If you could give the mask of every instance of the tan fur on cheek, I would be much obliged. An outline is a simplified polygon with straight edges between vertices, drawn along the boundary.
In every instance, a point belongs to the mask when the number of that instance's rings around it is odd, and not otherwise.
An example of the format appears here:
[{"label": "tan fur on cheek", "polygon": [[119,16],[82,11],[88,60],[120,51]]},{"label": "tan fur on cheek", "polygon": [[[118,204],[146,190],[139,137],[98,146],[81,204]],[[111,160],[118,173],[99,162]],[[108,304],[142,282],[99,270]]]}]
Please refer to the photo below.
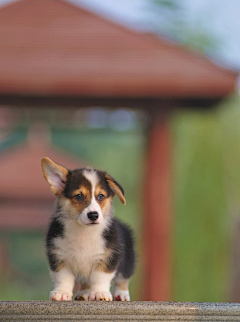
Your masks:
[{"label": "tan fur on cheek", "polygon": [[[111,209],[112,205],[112,197],[107,197],[106,198],[107,192],[100,188],[102,187],[98,186],[97,186],[95,190],[95,197],[97,201],[100,206],[104,217],[106,217],[109,213]],[[106,197],[103,200],[104,201],[99,201],[98,202],[97,197],[99,194],[102,194]]]},{"label": "tan fur on cheek", "polygon": [[[81,187],[73,192],[73,195],[71,200],[73,205],[75,206],[78,211],[78,213],[80,213],[90,204],[91,200],[91,193],[86,187],[82,186]],[[80,202],[77,200],[76,200],[75,196],[79,194],[82,194],[84,196],[84,200],[81,202]]]},{"label": "tan fur on cheek", "polygon": [[85,200],[84,202],[80,203],[76,200],[74,198],[70,201],[72,202],[72,207],[74,207],[74,208],[77,213],[78,214],[82,213],[85,208],[89,205],[90,201]]}]

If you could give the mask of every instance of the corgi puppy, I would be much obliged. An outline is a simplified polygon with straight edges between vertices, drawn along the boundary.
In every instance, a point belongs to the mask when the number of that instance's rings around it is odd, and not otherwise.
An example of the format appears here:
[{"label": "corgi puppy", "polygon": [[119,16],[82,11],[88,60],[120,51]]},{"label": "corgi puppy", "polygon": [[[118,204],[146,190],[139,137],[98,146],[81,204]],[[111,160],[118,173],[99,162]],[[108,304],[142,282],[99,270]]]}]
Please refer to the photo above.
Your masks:
[{"label": "corgi puppy", "polygon": [[[50,293],[50,300],[63,301],[72,299],[75,282],[80,283],[80,288],[76,295],[74,300],[130,301],[128,286],[130,278],[133,273],[135,259],[132,234],[131,230],[126,226],[118,221],[113,215],[112,197],[117,194],[122,204],[126,203],[122,187],[107,173],[90,168],[82,168],[71,171],[46,157],[41,160],[43,174],[50,186],[51,191],[57,196],[55,211],[49,227],[46,240],[47,252],[51,274],[54,284],[54,289]],[[109,289],[113,281],[112,295]]]}]

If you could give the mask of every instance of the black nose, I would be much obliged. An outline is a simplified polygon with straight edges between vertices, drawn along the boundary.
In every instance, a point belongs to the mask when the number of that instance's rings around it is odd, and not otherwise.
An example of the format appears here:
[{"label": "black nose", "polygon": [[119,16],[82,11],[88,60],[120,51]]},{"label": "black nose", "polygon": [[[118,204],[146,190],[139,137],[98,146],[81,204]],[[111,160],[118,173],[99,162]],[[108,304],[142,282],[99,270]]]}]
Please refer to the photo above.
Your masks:
[{"label": "black nose", "polygon": [[93,222],[97,220],[99,216],[98,212],[89,212],[88,215],[87,215],[90,220],[93,221]]}]

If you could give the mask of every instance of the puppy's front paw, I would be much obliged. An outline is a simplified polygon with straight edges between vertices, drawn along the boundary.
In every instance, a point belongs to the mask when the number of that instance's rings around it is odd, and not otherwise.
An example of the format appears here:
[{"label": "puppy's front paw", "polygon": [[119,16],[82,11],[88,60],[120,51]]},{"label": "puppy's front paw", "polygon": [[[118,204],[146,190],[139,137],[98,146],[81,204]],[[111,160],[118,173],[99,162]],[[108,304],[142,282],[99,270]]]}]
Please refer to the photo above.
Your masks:
[{"label": "puppy's front paw", "polygon": [[55,301],[70,301],[72,298],[72,294],[67,293],[65,292],[55,291],[51,291],[50,294],[50,300]]},{"label": "puppy's front paw", "polygon": [[78,294],[76,294],[74,299],[76,300],[83,301],[88,301],[89,299],[90,294],[90,290],[86,290],[82,291],[81,290],[76,293]]},{"label": "puppy's front paw", "polygon": [[129,292],[128,290],[124,291],[125,290],[116,289],[118,290],[114,290],[113,293],[113,300],[116,301],[130,301],[130,297]]},{"label": "puppy's front paw", "polygon": [[90,301],[112,301],[112,294],[109,292],[91,292],[89,298]]}]

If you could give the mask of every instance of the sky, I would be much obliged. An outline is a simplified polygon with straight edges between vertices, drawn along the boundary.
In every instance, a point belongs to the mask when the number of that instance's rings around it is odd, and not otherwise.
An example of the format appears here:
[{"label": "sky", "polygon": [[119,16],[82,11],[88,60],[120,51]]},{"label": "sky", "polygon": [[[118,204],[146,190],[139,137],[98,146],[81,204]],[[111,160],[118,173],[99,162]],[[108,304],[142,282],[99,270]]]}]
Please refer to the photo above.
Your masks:
[{"label": "sky", "polygon": [[[240,71],[240,21],[239,17],[240,13],[240,0],[177,0],[183,4],[185,14],[188,20],[193,26],[197,23],[219,41],[218,51],[214,53],[213,58],[218,62],[228,67]],[[148,6],[148,0],[68,0],[71,2],[91,10],[109,19],[137,30],[149,30],[150,26],[150,17],[147,10]],[[15,1],[17,0],[0,0],[0,5]]]},{"label": "sky", "polygon": [[194,19],[194,17],[198,16],[202,17],[203,22],[205,17],[207,28],[221,40],[220,52],[219,53],[219,58],[223,60],[228,65],[236,68],[240,71],[240,21],[239,17],[240,13],[240,0],[187,0],[191,14],[191,18]]},{"label": "sky", "polygon": [[[197,21],[201,25],[205,27],[203,28],[219,40],[219,45],[218,52],[214,54],[216,60],[227,67],[240,70],[240,21],[239,17],[240,13],[240,0],[182,0],[187,17],[193,24]],[[135,29],[144,30],[149,28],[149,17],[147,13],[148,1],[146,0],[71,0],[71,1],[91,9],[94,11],[99,13],[106,17]]]}]

